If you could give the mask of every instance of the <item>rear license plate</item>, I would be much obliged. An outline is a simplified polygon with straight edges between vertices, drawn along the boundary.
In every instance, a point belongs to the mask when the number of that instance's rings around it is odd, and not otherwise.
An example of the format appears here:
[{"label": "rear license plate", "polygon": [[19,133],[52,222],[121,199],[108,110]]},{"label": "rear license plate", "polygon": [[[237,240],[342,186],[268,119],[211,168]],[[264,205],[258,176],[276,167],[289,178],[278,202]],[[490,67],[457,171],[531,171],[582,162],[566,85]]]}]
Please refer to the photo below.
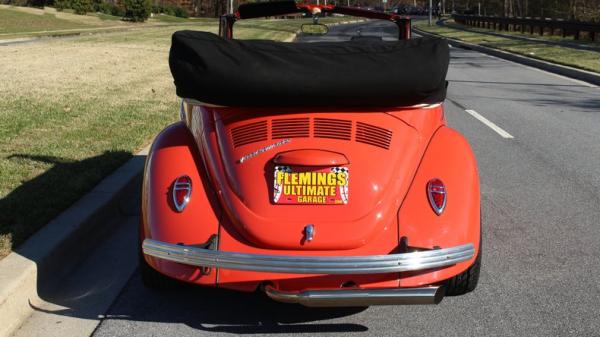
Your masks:
[{"label": "rear license plate", "polygon": [[349,187],[349,167],[333,167],[316,169],[312,167],[275,166],[274,171],[274,180],[273,203],[278,204],[343,205],[348,203]]}]

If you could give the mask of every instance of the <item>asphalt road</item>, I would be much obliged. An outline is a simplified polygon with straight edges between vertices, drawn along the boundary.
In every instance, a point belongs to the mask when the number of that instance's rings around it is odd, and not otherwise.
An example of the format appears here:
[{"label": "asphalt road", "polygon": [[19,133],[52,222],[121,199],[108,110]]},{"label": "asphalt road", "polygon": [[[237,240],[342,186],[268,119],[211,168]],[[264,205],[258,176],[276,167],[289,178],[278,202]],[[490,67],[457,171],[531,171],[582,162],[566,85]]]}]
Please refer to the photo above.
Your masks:
[{"label": "asphalt road", "polygon": [[305,42],[343,41],[349,40],[353,38],[369,37],[374,38],[381,38],[385,40],[393,41],[398,39],[398,31],[395,25],[389,22],[381,21],[371,21],[367,23],[346,24],[330,26],[328,34],[322,35],[314,35],[300,34],[296,41]]},{"label": "asphalt road", "polygon": [[[186,287],[176,290],[160,292],[143,288],[138,272],[134,273],[93,334],[97,337],[112,336],[190,336],[239,334],[321,335],[326,334],[396,336],[600,336],[600,181],[600,90],[592,86],[471,51],[452,48],[448,100],[444,103],[449,124],[468,138],[477,156],[481,179],[483,226],[483,267],[479,286],[476,291],[465,296],[446,298],[438,306],[398,306],[361,309],[312,309],[272,302],[259,294],[243,294],[220,290]],[[327,39],[346,39],[360,29],[363,35],[392,35],[394,27],[380,22],[332,27]],[[313,41],[315,37],[301,37]]]}]

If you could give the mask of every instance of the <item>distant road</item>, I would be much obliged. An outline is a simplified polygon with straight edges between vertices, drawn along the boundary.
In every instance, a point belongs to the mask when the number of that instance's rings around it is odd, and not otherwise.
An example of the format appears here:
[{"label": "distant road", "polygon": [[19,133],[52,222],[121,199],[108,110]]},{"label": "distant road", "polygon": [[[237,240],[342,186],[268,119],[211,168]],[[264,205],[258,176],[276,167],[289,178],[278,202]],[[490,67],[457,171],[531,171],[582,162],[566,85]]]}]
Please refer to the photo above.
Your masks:
[{"label": "distant road", "polygon": [[322,36],[301,34],[298,36],[296,41],[301,42],[312,42],[335,41],[340,41],[349,40],[353,37],[362,36],[369,37],[381,37],[385,40],[397,40],[398,32],[395,25],[385,21],[377,20],[379,21],[371,21],[367,23],[347,24],[330,26],[328,34]]}]

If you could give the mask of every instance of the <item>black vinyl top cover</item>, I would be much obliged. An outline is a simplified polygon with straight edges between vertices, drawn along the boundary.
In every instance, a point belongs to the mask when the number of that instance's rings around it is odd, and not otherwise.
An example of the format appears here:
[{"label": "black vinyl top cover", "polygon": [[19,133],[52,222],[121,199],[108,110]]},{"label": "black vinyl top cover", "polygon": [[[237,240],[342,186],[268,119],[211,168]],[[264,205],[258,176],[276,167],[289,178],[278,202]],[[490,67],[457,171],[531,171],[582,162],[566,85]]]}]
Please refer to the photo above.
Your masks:
[{"label": "black vinyl top cover", "polygon": [[178,96],[216,105],[229,106],[261,106],[388,107],[438,103],[446,98],[446,77],[449,61],[449,47],[443,39],[422,38],[398,41],[374,41],[358,40],[345,42],[289,43],[261,40],[227,40],[211,33],[192,31],[180,31],[173,34],[169,61]]},{"label": "black vinyl top cover", "polygon": [[298,8],[294,0],[289,1],[285,0],[286,1],[271,1],[265,2],[243,3],[238,8],[239,19],[244,19],[261,17],[283,15],[301,12],[302,10]]}]

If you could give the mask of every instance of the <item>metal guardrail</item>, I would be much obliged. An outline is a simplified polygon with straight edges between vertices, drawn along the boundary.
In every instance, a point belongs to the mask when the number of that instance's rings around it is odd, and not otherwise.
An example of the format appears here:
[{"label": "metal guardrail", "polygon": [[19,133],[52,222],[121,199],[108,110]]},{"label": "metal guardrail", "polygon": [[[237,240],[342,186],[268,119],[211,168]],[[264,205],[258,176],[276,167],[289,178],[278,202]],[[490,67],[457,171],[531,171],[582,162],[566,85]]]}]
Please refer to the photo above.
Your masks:
[{"label": "metal guardrail", "polygon": [[587,32],[588,40],[595,41],[600,32],[600,23],[583,22],[575,21],[559,20],[526,18],[511,18],[453,14],[452,16],[455,22],[461,24],[481,28],[492,29],[502,31],[519,31],[522,33],[528,32],[532,34],[538,33],[540,35],[548,34],[554,36],[558,29],[563,37],[573,35],[575,40],[579,40],[582,36],[581,32]]}]

